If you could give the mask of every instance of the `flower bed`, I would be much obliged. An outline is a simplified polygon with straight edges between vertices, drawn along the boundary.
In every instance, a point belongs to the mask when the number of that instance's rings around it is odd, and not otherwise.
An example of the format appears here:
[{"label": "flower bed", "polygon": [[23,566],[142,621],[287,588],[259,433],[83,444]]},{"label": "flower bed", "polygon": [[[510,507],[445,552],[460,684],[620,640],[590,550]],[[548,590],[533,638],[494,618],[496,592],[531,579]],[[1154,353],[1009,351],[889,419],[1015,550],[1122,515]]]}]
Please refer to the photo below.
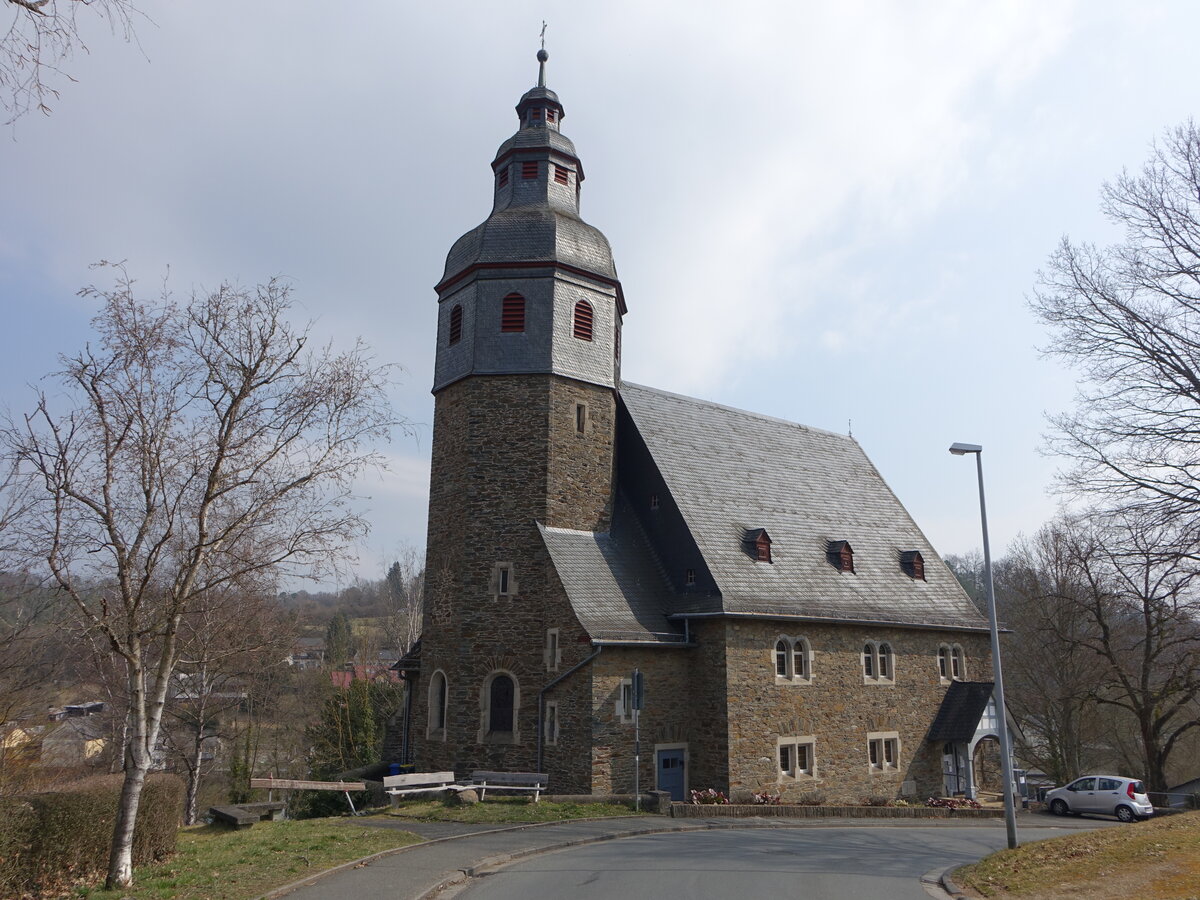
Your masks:
[{"label": "flower bed", "polygon": [[673,802],[670,809],[671,816],[678,818],[748,817],[825,818],[893,818],[916,819],[951,818],[1003,818],[1003,810],[914,806],[901,807],[889,806],[814,806],[783,804],[746,804]]}]

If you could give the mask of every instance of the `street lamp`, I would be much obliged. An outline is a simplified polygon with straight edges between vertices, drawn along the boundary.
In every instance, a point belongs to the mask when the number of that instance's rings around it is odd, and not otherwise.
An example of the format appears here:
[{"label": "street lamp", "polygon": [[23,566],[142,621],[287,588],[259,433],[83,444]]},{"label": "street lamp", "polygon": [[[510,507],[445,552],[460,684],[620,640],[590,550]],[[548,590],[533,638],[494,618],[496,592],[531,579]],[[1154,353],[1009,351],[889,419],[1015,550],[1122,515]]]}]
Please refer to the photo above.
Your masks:
[{"label": "street lamp", "polygon": [[994,679],[994,699],[997,710],[997,720],[1004,785],[1004,803],[1008,845],[1010,850],[1018,847],[1013,792],[1014,781],[1010,742],[1007,725],[998,628],[991,563],[982,467],[982,445],[955,443],[949,447],[949,453],[960,456],[972,453],[976,456],[983,541],[985,577]]}]

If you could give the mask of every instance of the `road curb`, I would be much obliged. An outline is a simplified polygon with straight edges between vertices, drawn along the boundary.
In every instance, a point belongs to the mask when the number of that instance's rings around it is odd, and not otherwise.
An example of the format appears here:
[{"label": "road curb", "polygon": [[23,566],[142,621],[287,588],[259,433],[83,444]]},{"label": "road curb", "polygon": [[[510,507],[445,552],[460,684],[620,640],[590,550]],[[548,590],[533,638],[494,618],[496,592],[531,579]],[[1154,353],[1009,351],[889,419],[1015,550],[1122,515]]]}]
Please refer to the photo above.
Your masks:
[{"label": "road curb", "polygon": [[[275,900],[301,888],[309,886],[329,876],[365,865],[385,857],[447,842],[475,837],[479,835],[518,831],[563,824],[563,820],[551,822],[527,823],[483,829],[469,833],[422,840],[412,844],[383,851],[343,863],[333,867],[316,872],[301,879],[273,889],[255,898],[255,900]],[[602,821],[609,819],[644,818],[636,816],[618,816],[568,820],[573,822]],[[358,825],[362,827],[378,827],[350,821],[346,826]]]},{"label": "road curb", "polygon": [[959,885],[954,881],[952,876],[960,867],[944,871],[940,879],[943,888],[949,895],[957,900],[968,900],[967,896]]}]

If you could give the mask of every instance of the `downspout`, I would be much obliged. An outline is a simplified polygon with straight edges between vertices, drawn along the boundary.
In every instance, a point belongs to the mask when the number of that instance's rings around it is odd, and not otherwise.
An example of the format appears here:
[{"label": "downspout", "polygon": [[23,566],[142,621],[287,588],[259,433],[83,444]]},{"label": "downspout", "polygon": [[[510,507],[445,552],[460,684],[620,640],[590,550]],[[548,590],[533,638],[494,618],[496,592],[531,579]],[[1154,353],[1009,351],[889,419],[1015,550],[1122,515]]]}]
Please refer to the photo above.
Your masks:
[{"label": "downspout", "polygon": [[598,645],[593,653],[586,657],[578,663],[543,686],[538,695],[537,716],[537,760],[536,771],[541,773],[543,765],[543,700],[545,693],[577,671],[593,661],[602,652],[602,645]]}]

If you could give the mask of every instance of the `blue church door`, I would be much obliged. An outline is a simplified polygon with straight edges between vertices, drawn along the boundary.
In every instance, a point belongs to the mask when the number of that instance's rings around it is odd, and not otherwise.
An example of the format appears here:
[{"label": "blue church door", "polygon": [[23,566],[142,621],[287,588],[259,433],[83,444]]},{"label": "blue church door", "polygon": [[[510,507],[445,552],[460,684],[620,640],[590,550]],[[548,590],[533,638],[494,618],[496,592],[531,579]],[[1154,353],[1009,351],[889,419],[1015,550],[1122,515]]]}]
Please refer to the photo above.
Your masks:
[{"label": "blue church door", "polygon": [[683,748],[658,750],[656,756],[657,790],[668,791],[673,801],[683,801],[686,782],[685,759],[685,752]]}]

